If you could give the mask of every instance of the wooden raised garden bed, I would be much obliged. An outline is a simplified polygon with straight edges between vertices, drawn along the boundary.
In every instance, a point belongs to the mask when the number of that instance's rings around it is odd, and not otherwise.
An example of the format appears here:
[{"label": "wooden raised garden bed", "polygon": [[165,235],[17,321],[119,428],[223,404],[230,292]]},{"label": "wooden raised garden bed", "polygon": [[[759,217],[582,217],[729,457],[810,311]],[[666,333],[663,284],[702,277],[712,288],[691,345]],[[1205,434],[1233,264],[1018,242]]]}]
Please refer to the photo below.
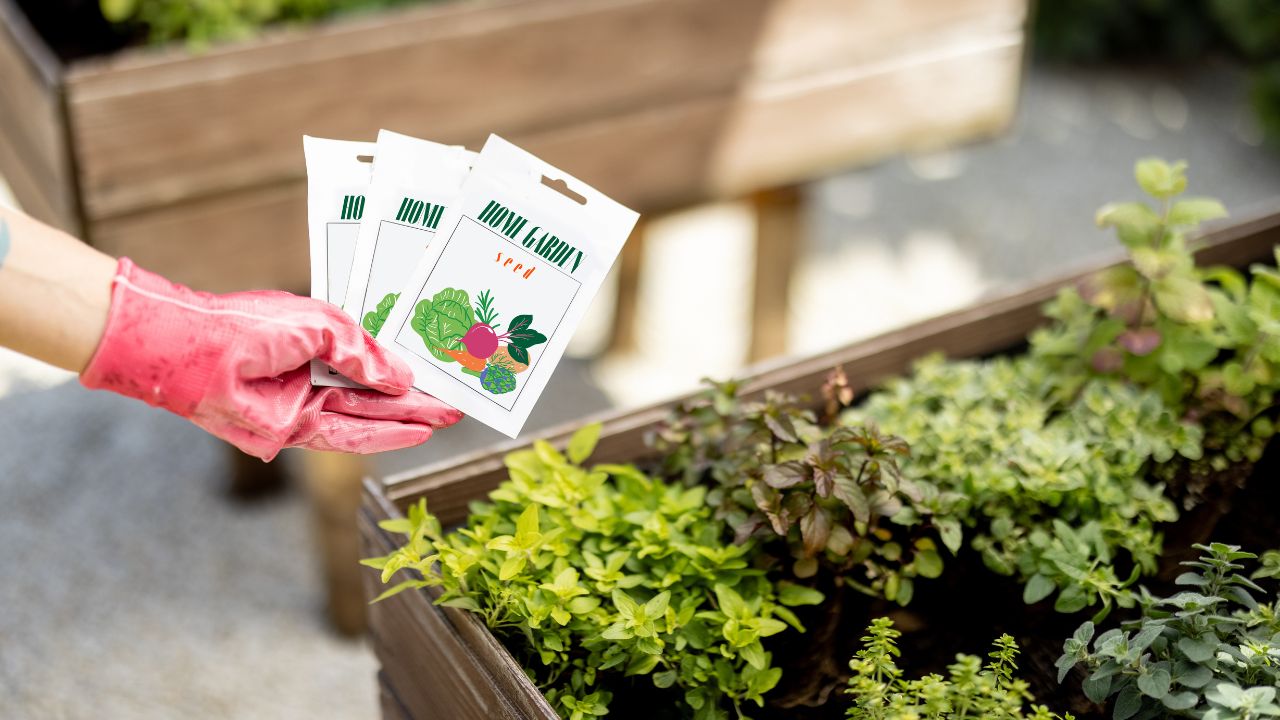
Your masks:
[{"label": "wooden raised garden bed", "polygon": [[[466,611],[433,605],[436,588],[400,594],[371,606],[371,634],[380,665],[381,694],[385,718],[446,718],[464,720],[555,718],[556,714],[509,653],[476,616]],[[956,358],[988,356],[1020,347],[1031,330],[1042,322],[1041,305],[1055,295],[1058,289],[1089,274],[1084,273],[1036,285],[1015,293],[818,356],[764,368],[749,377],[746,386],[749,395],[771,390],[819,398],[821,385],[833,368],[841,367],[858,391],[907,370],[911,361],[934,351]],[[364,556],[383,556],[401,545],[402,537],[379,529],[378,521],[403,517],[403,510],[422,497],[446,527],[464,522],[469,502],[481,499],[507,477],[502,457],[512,450],[530,447],[519,442],[447,463],[378,480],[367,480],[359,520]],[[1254,261],[1273,261],[1272,249],[1280,242],[1279,213],[1221,229],[1208,235],[1199,262],[1243,267]],[[643,437],[667,416],[674,402],[600,416],[604,429],[592,461],[645,463],[654,459]],[[562,447],[580,422],[547,433],[550,443]],[[366,571],[366,592],[373,598],[385,589],[376,571]],[[971,652],[978,648],[951,648],[942,653]],[[1014,588],[1013,595],[1021,607],[1021,591]],[[1057,639],[1056,628],[1044,632]]]},{"label": "wooden raised garden bed", "polygon": [[504,135],[643,212],[784,185],[906,148],[994,134],[1012,119],[1020,75],[1026,0],[911,0],[892,4],[870,0],[456,0],[349,18],[300,29],[269,30],[253,40],[191,53],[185,47],[139,48],[66,62],[54,54],[13,0],[0,0],[0,170],[27,211],[176,280],[210,292],[263,287],[305,290],[308,280],[301,134],[371,140],[379,126],[477,148],[490,131]]}]

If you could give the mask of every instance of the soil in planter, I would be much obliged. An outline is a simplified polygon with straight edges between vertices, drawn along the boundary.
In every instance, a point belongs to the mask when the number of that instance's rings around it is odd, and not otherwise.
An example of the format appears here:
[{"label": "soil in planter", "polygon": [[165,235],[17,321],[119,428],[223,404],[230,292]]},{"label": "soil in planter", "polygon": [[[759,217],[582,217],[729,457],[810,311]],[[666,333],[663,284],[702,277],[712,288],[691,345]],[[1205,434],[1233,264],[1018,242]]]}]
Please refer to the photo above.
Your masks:
[{"label": "soil in planter", "polygon": [[16,0],[16,4],[45,42],[64,63],[87,57],[110,54],[130,45],[141,44],[145,36],[118,31],[102,17],[98,0]]},{"label": "soil in planter", "polygon": [[[1050,600],[1028,606],[1022,602],[1022,586],[1014,578],[998,576],[987,569],[978,555],[966,549],[950,560],[941,578],[917,583],[914,601],[906,608],[846,590],[839,615],[834,620],[816,607],[800,614],[808,634],[786,633],[768,645],[784,672],[783,683],[768,696],[772,706],[757,715],[768,720],[836,720],[843,717],[847,703],[841,700],[850,657],[860,646],[860,639],[872,618],[889,615],[902,632],[900,665],[911,678],[935,671],[943,674],[958,652],[986,657],[993,639],[1003,632],[1015,637],[1021,649],[1019,675],[1028,681],[1038,702],[1058,712],[1069,711],[1080,720],[1103,720],[1109,716],[1103,708],[1087,701],[1080,688],[1085,674],[1078,668],[1060,685],[1054,663],[1062,653],[1062,643],[1090,614],[1064,615],[1053,610]],[[1190,543],[1213,541],[1237,544],[1254,553],[1280,547],[1280,525],[1275,518],[1275,508],[1280,507],[1280,441],[1274,439],[1245,482],[1239,482],[1239,468],[1224,473],[1224,486],[1243,486],[1201,511],[1185,512],[1180,520],[1166,529],[1166,551],[1160,566],[1171,567],[1197,553],[1188,550]],[[1177,573],[1141,581],[1156,594],[1165,595],[1178,591],[1172,580]],[[828,699],[821,707],[807,707],[800,703],[807,692],[811,701]],[[1130,611],[1118,609],[1105,622],[1110,624],[1128,616]],[[833,666],[841,675],[835,683],[826,676]],[[821,588],[830,598],[836,595],[829,586]]]}]

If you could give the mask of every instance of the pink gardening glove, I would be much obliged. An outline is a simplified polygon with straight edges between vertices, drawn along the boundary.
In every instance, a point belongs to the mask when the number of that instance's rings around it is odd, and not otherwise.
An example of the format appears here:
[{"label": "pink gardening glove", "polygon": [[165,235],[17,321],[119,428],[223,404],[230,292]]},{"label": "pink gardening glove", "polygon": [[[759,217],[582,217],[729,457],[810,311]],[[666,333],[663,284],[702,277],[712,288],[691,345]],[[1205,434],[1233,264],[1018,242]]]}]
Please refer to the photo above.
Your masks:
[{"label": "pink gardening glove", "polygon": [[[110,390],[172,411],[252,455],[270,461],[284,447],[298,446],[321,450],[369,453],[414,446],[426,441],[435,429],[452,425],[462,417],[461,412],[428,395],[409,391],[413,376],[407,365],[386,351],[335,305],[278,291],[258,291],[219,295],[197,292],[140,269],[126,258],[119,261],[106,328],[97,350],[80,378],[87,388]],[[312,387],[307,363],[315,357],[372,390]]]}]

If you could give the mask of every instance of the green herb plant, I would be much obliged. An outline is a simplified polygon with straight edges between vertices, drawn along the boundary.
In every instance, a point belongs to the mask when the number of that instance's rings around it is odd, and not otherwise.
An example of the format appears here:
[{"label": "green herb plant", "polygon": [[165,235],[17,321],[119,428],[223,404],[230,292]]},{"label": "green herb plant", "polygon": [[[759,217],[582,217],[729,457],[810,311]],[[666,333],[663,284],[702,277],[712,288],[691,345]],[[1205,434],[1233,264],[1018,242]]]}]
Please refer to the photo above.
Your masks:
[{"label": "green herb plant", "polygon": [[1100,614],[1114,606],[1131,607],[1135,600],[1129,587],[1140,574],[1154,572],[1161,545],[1157,524],[1176,518],[1176,509],[1157,484],[1143,479],[1148,464],[1199,453],[1199,429],[1176,420],[1157,395],[1111,379],[1089,380],[1068,400],[1059,390],[1060,375],[1033,356],[978,361],[946,361],[937,355],[918,362],[912,376],[892,381],[843,419],[856,425],[872,422],[912,443],[913,452],[902,468],[910,475],[931,478],[954,502],[948,512],[970,530],[970,545],[992,571],[1020,578],[1028,604],[1056,594],[1055,609],[1068,613],[1101,604]]},{"label": "green herb plant", "polygon": [[1080,289],[1064,289],[1045,311],[1055,322],[1031,336],[1032,353],[1048,362],[1062,378],[1117,377],[1158,392],[1172,410],[1205,428],[1205,456],[1193,459],[1181,478],[1174,476],[1182,468],[1172,465],[1165,477],[1186,487],[1185,505],[1197,505],[1204,488],[1214,483],[1212,476],[1238,464],[1256,461],[1278,426],[1270,414],[1280,387],[1280,275],[1274,267],[1253,266],[1251,282],[1233,268],[1197,268],[1189,235],[1201,222],[1226,215],[1221,203],[1207,198],[1179,198],[1186,186],[1185,164],[1148,159],[1137,162],[1135,173],[1139,186],[1156,200],[1156,208],[1140,201],[1106,205],[1098,212],[1098,225],[1114,228],[1131,261],[1093,277]]},{"label": "green herb plant", "polygon": [[1189,589],[1162,599],[1143,593],[1141,618],[1095,636],[1095,624],[1086,621],[1064,644],[1064,653],[1058,661],[1060,683],[1076,665],[1089,672],[1082,691],[1094,702],[1111,702],[1113,720],[1133,718],[1197,718],[1203,720],[1251,720],[1280,716],[1277,691],[1280,686],[1280,603],[1274,587],[1267,591],[1254,580],[1275,576],[1275,566],[1265,566],[1250,578],[1243,574],[1243,561],[1258,557],[1235,546],[1216,543],[1194,546],[1203,552],[1199,560],[1182,563],[1192,569],[1178,577],[1176,583]]},{"label": "green herb plant", "polygon": [[846,691],[854,700],[846,715],[852,720],[1071,720],[1071,715],[1060,716],[1036,704],[1025,681],[1015,677],[1018,645],[1007,633],[996,640],[986,666],[975,656],[960,654],[948,669],[948,678],[934,673],[916,679],[906,679],[897,662],[900,652],[896,641],[901,635],[889,618],[874,619],[862,641],[864,646],[849,664],[853,673]]},{"label": "green herb plant", "polygon": [[903,476],[898,463],[911,452],[903,439],[879,432],[873,425],[851,426],[820,422],[793,397],[769,392],[760,402],[741,399],[735,382],[718,383],[678,408],[654,436],[651,443],[666,455],[665,472],[697,488],[709,479],[712,488],[706,498],[716,509],[716,516],[734,527],[738,539],[779,537],[786,541],[795,576],[808,579],[823,569],[854,588],[906,605],[914,594],[914,578],[938,578],[944,567],[935,536],[945,542],[959,542],[959,523],[932,513],[946,501],[930,483]]},{"label": "green herb plant", "polygon": [[465,526],[447,535],[422,503],[411,508],[406,518],[384,522],[383,528],[407,535],[406,545],[389,555],[364,562],[382,570],[384,582],[402,570],[413,575],[385,592],[383,598],[409,588],[438,587],[440,604],[475,611],[506,644],[562,716],[575,720],[606,714],[615,691],[632,676],[647,677],[646,685],[679,689],[689,716],[701,720],[746,716],[747,703],[760,704],[782,675],[760,641],[790,628],[803,629],[788,606],[821,602],[820,593],[794,584],[775,585],[757,565],[761,555],[755,542],[730,543],[705,501],[706,489],[655,480],[629,465],[582,466],[599,436],[599,424],[580,429],[568,444],[567,457],[544,442],[505,458],[511,477],[490,495],[490,503],[476,504]]}]

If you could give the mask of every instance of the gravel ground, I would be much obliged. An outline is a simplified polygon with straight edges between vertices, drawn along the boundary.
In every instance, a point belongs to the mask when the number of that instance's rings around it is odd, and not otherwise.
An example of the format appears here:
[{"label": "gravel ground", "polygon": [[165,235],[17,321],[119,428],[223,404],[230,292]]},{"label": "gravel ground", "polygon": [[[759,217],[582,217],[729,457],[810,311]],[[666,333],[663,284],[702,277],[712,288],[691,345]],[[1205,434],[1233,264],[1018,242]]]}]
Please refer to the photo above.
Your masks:
[{"label": "gravel ground", "polygon": [[[0,354],[0,555],[0,718],[374,718],[374,661],[362,642],[337,640],[324,627],[306,509],[297,493],[250,505],[229,504],[222,492],[228,467],[220,444],[182,421],[134,402],[84,390],[63,375],[12,355]],[[1004,139],[925,156],[897,159],[817,183],[811,187],[813,236],[797,279],[792,350],[813,351],[968,302],[982,294],[1064,269],[1112,246],[1091,224],[1093,210],[1104,201],[1138,194],[1124,170],[1139,155],[1158,154],[1190,160],[1193,191],[1216,194],[1237,209],[1280,195],[1280,163],[1264,150],[1242,100],[1243,80],[1226,68],[1206,67],[1176,71],[1032,71],[1017,126]],[[632,398],[618,389],[624,376],[647,394],[686,386],[707,370],[674,368],[643,354],[612,365],[567,363],[544,398],[533,428]],[[382,470],[395,470],[490,442],[495,435],[473,425],[443,433],[424,449],[380,457]],[[724,368],[740,363],[742,348],[730,327],[679,353]],[[691,288],[646,287],[642,337],[660,337],[667,296],[678,297]],[[667,243],[665,262],[681,262],[680,243]],[[662,381],[643,386],[639,376]]]}]

